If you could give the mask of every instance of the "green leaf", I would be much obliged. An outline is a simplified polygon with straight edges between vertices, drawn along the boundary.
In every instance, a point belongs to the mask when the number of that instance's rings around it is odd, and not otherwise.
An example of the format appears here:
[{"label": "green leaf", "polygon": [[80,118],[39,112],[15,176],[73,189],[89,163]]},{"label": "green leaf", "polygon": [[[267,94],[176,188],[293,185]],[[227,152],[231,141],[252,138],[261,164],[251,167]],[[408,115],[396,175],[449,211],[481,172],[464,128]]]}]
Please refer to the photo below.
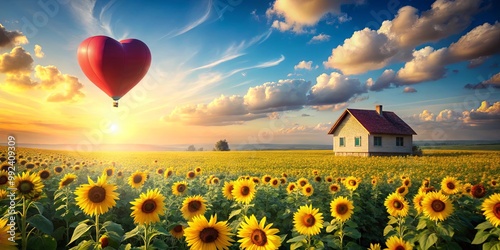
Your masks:
[{"label": "green leaf", "polygon": [[452,227],[448,225],[442,224],[441,222],[436,228],[436,229],[438,233],[441,237],[442,238],[446,241],[450,241],[454,234],[454,231]]},{"label": "green leaf", "polygon": [[75,229],[72,236],[70,241],[67,245],[71,244],[73,242],[78,239],[88,231],[92,226],[88,225],[84,223],[80,223]]},{"label": "green leaf", "polygon": [[229,220],[233,217],[241,213],[241,209],[239,209],[231,211],[231,213],[229,215],[228,220]]},{"label": "green leaf", "polygon": [[62,205],[60,205],[60,206],[56,208],[56,211],[60,210],[65,208],[67,206],[64,204]]},{"label": "green leaf", "polygon": [[344,231],[345,236],[347,236],[353,239],[359,239],[361,237],[361,233],[356,229],[351,227],[345,227],[343,231]]},{"label": "green leaf", "polygon": [[290,245],[290,250],[293,250],[301,248],[303,244],[303,242],[294,242],[294,243]]},{"label": "green leaf", "polygon": [[36,214],[31,217],[27,219],[27,222],[34,227],[45,234],[49,234],[48,235],[52,234],[54,228],[53,227],[53,223],[41,214]]},{"label": "green leaf", "polygon": [[162,240],[156,239],[154,239],[152,243],[152,247],[153,246],[157,249],[168,249],[169,246]]},{"label": "green leaf", "polygon": [[102,224],[102,228],[104,228],[106,232],[114,232],[120,235],[121,235],[125,232],[124,231],[121,225],[117,223],[111,221],[107,221]]},{"label": "green leaf", "polygon": [[437,235],[434,233],[429,234],[425,233],[419,238],[419,241],[418,241],[422,249],[425,250],[429,249],[432,245],[436,243],[438,239]]},{"label": "green leaf", "polygon": [[475,229],[480,230],[486,230],[494,227],[493,226],[488,220],[484,222],[479,224],[475,227]]},{"label": "green leaf", "polygon": [[36,250],[53,250],[57,249],[57,243],[55,239],[51,236],[47,235],[41,235],[43,236],[30,237],[28,241],[29,249]]},{"label": "green leaf", "polygon": [[338,228],[338,226],[336,225],[330,225],[326,227],[326,232],[329,233],[330,233]]},{"label": "green leaf", "polygon": [[482,245],[483,249],[484,250],[500,250],[500,242],[495,240],[496,241],[493,241],[487,242]]},{"label": "green leaf", "polygon": [[300,235],[298,236],[297,236],[293,238],[288,240],[287,243],[291,243],[300,242],[304,241],[306,238],[306,236],[304,235]]},{"label": "green leaf", "polygon": [[477,232],[471,244],[481,244],[485,241],[486,241],[489,236],[491,235],[490,233],[486,231],[481,230]]},{"label": "green leaf", "polygon": [[388,216],[389,220],[388,224],[394,224],[398,222],[397,218],[396,218],[392,216]]},{"label": "green leaf", "polygon": [[38,210],[39,214],[43,214],[44,209],[42,204],[39,202],[33,202],[32,205]]},{"label": "green leaf", "polygon": [[393,226],[389,225],[388,225],[384,228],[383,235],[383,236],[387,236],[387,234],[388,234],[393,230]]},{"label": "green leaf", "polygon": [[137,234],[138,236],[139,230],[139,226],[136,226],[135,228],[128,232],[126,232],[122,241],[124,241],[128,239],[136,236]]},{"label": "green leaf", "polygon": [[425,228],[426,228],[427,224],[427,221],[425,219],[421,218],[419,221],[419,222],[416,228],[417,230],[421,230]]}]

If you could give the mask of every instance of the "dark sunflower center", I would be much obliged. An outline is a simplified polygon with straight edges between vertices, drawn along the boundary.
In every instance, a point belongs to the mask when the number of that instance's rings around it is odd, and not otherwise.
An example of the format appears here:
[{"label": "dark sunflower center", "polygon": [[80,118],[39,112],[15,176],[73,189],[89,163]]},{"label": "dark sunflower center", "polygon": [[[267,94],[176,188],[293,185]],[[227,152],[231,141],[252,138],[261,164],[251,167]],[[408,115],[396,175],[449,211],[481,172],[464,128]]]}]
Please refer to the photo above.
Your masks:
[{"label": "dark sunflower center", "polygon": [[163,174],[164,173],[163,169],[158,169],[157,173],[158,171],[158,174]]},{"label": "dark sunflower center", "polygon": [[188,175],[190,178],[194,178],[195,174],[194,172],[189,172]]},{"label": "dark sunflower center", "polygon": [[316,178],[315,176],[315,180],[316,182],[320,182],[321,181],[321,177],[317,176]]},{"label": "dark sunflower center", "polygon": [[244,196],[249,195],[250,191],[250,188],[247,186],[243,186],[241,189],[241,194]]},{"label": "dark sunflower center", "polygon": [[399,245],[394,249],[397,250],[405,250],[405,247],[400,245]]},{"label": "dark sunflower center", "polygon": [[109,244],[109,239],[107,237],[103,237],[100,239],[101,247],[103,248],[107,247]]},{"label": "dark sunflower center", "polygon": [[64,186],[68,185],[73,182],[74,179],[72,178],[68,178],[62,182],[62,186]]},{"label": "dark sunflower center", "polygon": [[167,176],[171,176],[173,172],[172,171],[168,171],[167,174]]},{"label": "dark sunflower center", "polygon": [[147,213],[151,213],[155,211],[157,206],[156,202],[153,200],[149,199],[149,200],[144,201],[141,208],[142,212]]},{"label": "dark sunflower center", "polygon": [[438,212],[440,212],[444,210],[446,206],[446,205],[443,201],[439,200],[434,200],[433,202],[432,200],[431,206],[433,210],[433,211]]},{"label": "dark sunflower center", "polygon": [[24,180],[26,181],[21,181],[18,186],[18,190],[23,194],[27,194],[31,192],[34,188],[34,183],[30,182],[32,181],[28,181]]},{"label": "dark sunflower center", "polygon": [[140,175],[135,175],[133,178],[133,182],[137,184],[141,182],[142,180],[142,176]]},{"label": "dark sunflower center", "polygon": [[217,179],[213,179],[212,181],[214,184],[218,184],[219,182],[219,180]]},{"label": "dark sunflower center", "polygon": [[93,186],[88,192],[88,197],[91,202],[95,203],[99,203],[104,201],[106,197],[106,191],[103,187],[97,186]]},{"label": "dark sunflower center", "polygon": [[199,211],[202,206],[202,203],[201,202],[197,200],[193,200],[188,203],[188,208],[189,212],[195,212]]},{"label": "dark sunflower center", "polygon": [[173,231],[177,233],[181,233],[183,230],[182,226],[180,225],[176,225],[173,229]]},{"label": "dark sunflower center", "polygon": [[205,243],[211,243],[217,240],[219,233],[216,229],[211,227],[207,227],[202,230],[199,235],[200,239]]},{"label": "dark sunflower center", "polygon": [[278,180],[275,180],[271,183],[274,185],[278,185]]},{"label": "dark sunflower center", "polygon": [[310,214],[307,214],[307,215],[303,217],[303,220],[304,226],[309,227],[311,227],[315,225],[315,222],[316,220],[314,216]]},{"label": "dark sunflower center", "polygon": [[486,191],[483,185],[479,184],[478,185],[474,185],[471,192],[474,197],[477,198],[481,198],[485,196],[486,192]]},{"label": "dark sunflower center", "polygon": [[331,185],[331,190],[335,192],[338,191],[338,186],[334,186],[336,185],[332,186]]},{"label": "dark sunflower center", "polygon": [[265,182],[269,182],[271,179],[271,177],[265,177]]},{"label": "dark sunflower center", "polygon": [[452,182],[448,182],[446,185],[448,189],[452,190],[455,189],[455,184]]},{"label": "dark sunflower center", "polygon": [[177,186],[177,191],[181,193],[185,191],[186,187],[184,184],[181,184]]},{"label": "dark sunflower center", "polygon": [[493,208],[493,212],[495,216],[499,219],[500,219],[500,203],[496,203]]},{"label": "dark sunflower center", "polygon": [[107,177],[108,176],[112,176],[113,172],[111,169],[110,169],[106,170]]},{"label": "dark sunflower center", "polygon": [[336,207],[336,211],[339,215],[343,215],[347,213],[348,212],[348,208],[347,204],[338,204]]},{"label": "dark sunflower center", "polygon": [[306,188],[306,193],[308,193],[312,192],[312,189],[309,187]]},{"label": "dark sunflower center", "polygon": [[406,187],[401,187],[399,188],[398,189],[398,193],[404,193],[406,189],[404,188]]},{"label": "dark sunflower center", "polygon": [[0,185],[3,185],[7,183],[8,179],[8,177],[3,175],[1,176],[0,177]]},{"label": "dark sunflower center", "polygon": [[300,184],[301,186],[305,186],[307,184],[306,181],[301,181]]},{"label": "dark sunflower center", "polygon": [[41,172],[39,176],[40,176],[41,179],[47,179],[50,175],[51,174],[47,171],[42,171],[44,172]]},{"label": "dark sunflower center", "polygon": [[229,186],[228,187],[228,192],[231,193],[234,188],[234,187],[235,186],[231,185]]},{"label": "dark sunflower center", "polygon": [[395,208],[399,210],[402,210],[404,207],[403,203],[402,203],[398,200],[396,200],[396,202],[395,200],[393,204],[394,208]]},{"label": "dark sunflower center", "polygon": [[57,167],[56,166],[55,171],[59,173],[60,171],[61,173],[62,169],[61,167]]},{"label": "dark sunflower center", "polygon": [[405,186],[407,186],[411,183],[410,182],[409,180],[405,180],[404,183]]},{"label": "dark sunflower center", "polygon": [[356,186],[357,182],[354,180],[350,180],[349,183],[350,186]]},{"label": "dark sunflower center", "polygon": [[289,188],[289,190],[293,191],[295,188],[294,184],[293,186],[292,184]]},{"label": "dark sunflower center", "polygon": [[496,186],[497,182],[494,180],[492,180],[491,183],[493,186]]},{"label": "dark sunflower center", "polygon": [[267,242],[267,237],[265,232],[259,229],[257,229],[253,231],[251,235],[251,240],[254,245],[260,246],[264,246]]}]

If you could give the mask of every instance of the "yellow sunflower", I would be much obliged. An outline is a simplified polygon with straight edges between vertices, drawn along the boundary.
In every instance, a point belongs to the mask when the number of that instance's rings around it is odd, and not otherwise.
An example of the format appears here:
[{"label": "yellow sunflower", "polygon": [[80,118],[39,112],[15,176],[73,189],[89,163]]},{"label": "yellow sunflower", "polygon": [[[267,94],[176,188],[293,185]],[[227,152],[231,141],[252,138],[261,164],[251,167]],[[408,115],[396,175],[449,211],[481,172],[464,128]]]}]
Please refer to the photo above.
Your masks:
[{"label": "yellow sunflower", "polygon": [[289,194],[293,192],[297,187],[295,183],[289,183],[287,187],[287,193],[289,193]]},{"label": "yellow sunflower", "polygon": [[181,181],[179,182],[175,182],[172,187],[172,193],[179,196],[185,194],[187,190],[187,183],[185,181]]},{"label": "yellow sunflower", "polygon": [[231,230],[226,221],[217,222],[217,215],[210,217],[210,220],[208,220],[203,216],[195,216],[192,221],[188,222],[188,227],[184,229],[184,234],[186,238],[187,245],[192,249],[213,249],[211,250],[220,249],[228,249],[232,245],[232,241],[231,237],[232,233],[230,233]]},{"label": "yellow sunflower", "polygon": [[114,176],[113,175],[115,172],[115,168],[113,167],[108,167],[103,170],[103,174],[106,174],[107,178],[108,177]]},{"label": "yellow sunflower", "polygon": [[0,189],[0,200],[5,199],[6,198],[8,194],[6,190],[2,189]]},{"label": "yellow sunflower", "polygon": [[462,194],[467,195],[471,195],[470,193],[472,189],[472,187],[471,183],[466,183],[462,185]]},{"label": "yellow sunflower", "polygon": [[181,239],[184,235],[184,231],[185,227],[183,225],[177,224],[179,225],[176,225],[169,231],[172,236],[178,239]]},{"label": "yellow sunflower", "polygon": [[404,241],[403,239],[396,236],[391,236],[386,242],[386,246],[388,247],[383,250],[410,250],[412,249],[412,245],[408,242]]},{"label": "yellow sunflower", "polygon": [[353,205],[352,200],[351,202],[348,198],[341,196],[339,196],[330,203],[331,215],[336,219],[340,221],[344,222],[350,219],[353,213],[354,206]]},{"label": "yellow sunflower", "polygon": [[99,241],[101,248],[106,248],[109,244],[109,238],[107,234],[105,234],[101,236],[99,240]]},{"label": "yellow sunflower", "polygon": [[216,185],[218,185],[220,183],[220,179],[217,177],[213,177],[211,180],[211,184]]},{"label": "yellow sunflower", "polygon": [[493,226],[498,227],[500,224],[500,193],[496,193],[491,195],[488,198],[483,201],[481,210],[483,211],[483,214],[486,218]]},{"label": "yellow sunflower", "polygon": [[278,178],[272,178],[270,182],[269,183],[272,187],[276,187],[275,188],[279,186],[280,182]]},{"label": "yellow sunflower", "polygon": [[249,217],[245,216],[244,220],[241,224],[241,226],[238,232],[238,237],[242,239],[238,240],[240,243],[240,249],[259,250],[274,250],[279,248],[281,244],[281,238],[277,234],[280,230],[273,228],[271,228],[273,224],[271,223],[266,226],[266,217],[263,217],[259,223],[254,214]]},{"label": "yellow sunflower", "polygon": [[141,171],[135,171],[128,179],[128,184],[133,188],[140,188],[145,182],[147,178],[147,174]]},{"label": "yellow sunflower", "polygon": [[230,182],[225,182],[223,188],[223,193],[224,197],[225,197],[229,200],[233,199],[232,192],[234,186],[232,181],[228,181]]},{"label": "yellow sunflower", "polygon": [[134,219],[134,223],[139,224],[149,224],[160,221],[159,215],[164,215],[164,203],[165,197],[160,193],[158,189],[149,190],[145,193],[141,193],[139,198],[135,199],[133,202],[129,202],[134,206],[131,207],[132,211],[131,215]]},{"label": "yellow sunflower", "polygon": [[460,192],[460,186],[459,182],[456,178],[447,176],[447,177],[444,178],[441,183],[441,190],[446,194],[455,194],[459,192]]},{"label": "yellow sunflower", "polygon": [[419,193],[415,195],[413,199],[414,207],[417,210],[418,214],[422,213],[423,211],[422,201],[426,194],[424,193]]},{"label": "yellow sunflower", "polygon": [[196,174],[201,174],[202,170],[200,167],[196,167],[195,170]]},{"label": "yellow sunflower", "polygon": [[260,184],[260,178],[256,177],[252,177],[251,179],[256,185],[259,184]]},{"label": "yellow sunflower", "polygon": [[404,178],[406,179],[402,180],[402,185],[408,187],[408,188],[411,187],[411,183],[412,185],[410,178]]},{"label": "yellow sunflower", "polygon": [[18,193],[25,198],[30,199],[32,199],[40,196],[44,187],[44,185],[38,175],[34,173],[25,172],[17,175],[15,179],[15,185]]},{"label": "yellow sunflower", "polygon": [[425,195],[422,201],[423,213],[433,221],[443,221],[452,214],[454,209],[453,205],[446,195],[438,192],[430,192]]},{"label": "yellow sunflower", "polygon": [[280,176],[279,181],[281,185],[285,185],[287,182],[287,181],[286,177],[281,177]]},{"label": "yellow sunflower", "polygon": [[314,193],[314,189],[312,185],[311,184],[307,184],[303,187],[302,188],[302,194],[306,196],[310,196]]},{"label": "yellow sunflower", "polygon": [[334,184],[330,184],[329,189],[330,193],[334,194],[338,192],[339,190],[340,192],[340,186],[336,183],[332,183]]},{"label": "yellow sunflower", "polygon": [[407,193],[408,195],[409,190],[408,187],[403,185],[403,186],[398,187],[395,192],[404,197]]},{"label": "yellow sunflower", "polygon": [[403,217],[407,216],[409,210],[409,206],[408,202],[404,199],[404,197],[395,192],[391,194],[385,199],[385,200],[384,204],[387,210],[387,211],[391,216],[398,217],[400,216]]},{"label": "yellow sunflower", "polygon": [[317,176],[314,177],[314,181],[319,183],[320,182],[322,181],[322,177],[317,175]]},{"label": "yellow sunflower", "polygon": [[40,179],[45,180],[49,178],[50,176],[50,172],[48,170],[44,169],[45,170],[42,170],[38,172],[38,177],[39,175]]},{"label": "yellow sunflower", "polygon": [[304,205],[299,208],[297,212],[294,213],[294,227],[296,231],[303,235],[309,236],[319,234],[321,229],[323,226],[323,218],[322,213],[319,213],[319,209],[315,208],[312,208],[312,205]]},{"label": "yellow sunflower", "polygon": [[231,192],[234,198],[237,202],[248,204],[252,201],[255,195],[256,191],[254,182],[250,180],[239,180],[235,182],[234,183],[233,189]]},{"label": "yellow sunflower", "polygon": [[59,185],[59,189],[63,189],[62,188],[67,186],[74,181],[78,177],[74,174],[68,173],[69,174],[65,174],[64,177],[60,180]]},{"label": "yellow sunflower", "polygon": [[165,171],[164,176],[166,178],[167,178],[173,175],[173,169],[171,168],[169,168]]},{"label": "yellow sunflower", "polygon": [[378,243],[370,243],[370,248],[369,246],[368,250],[381,250],[381,245]]},{"label": "yellow sunflower", "polygon": [[272,178],[271,176],[266,174],[266,176],[265,174],[262,178],[262,182],[265,184],[271,183],[270,182]]},{"label": "yellow sunflower", "polygon": [[334,180],[332,176],[328,176],[326,177],[325,178],[325,182],[331,183],[332,181],[333,183],[333,179]]},{"label": "yellow sunflower", "polygon": [[162,175],[163,175],[165,171],[164,170],[163,168],[157,168],[156,171],[157,174]]},{"label": "yellow sunflower", "polygon": [[357,189],[361,180],[355,177],[351,176],[349,176],[344,180],[344,184],[346,187],[348,189],[353,191]]},{"label": "yellow sunflower", "polygon": [[302,177],[301,179],[300,177],[298,181],[297,179],[297,183],[301,188],[303,187],[307,184],[309,184],[309,182],[306,178]]},{"label": "yellow sunflower", "polygon": [[0,173],[0,186],[3,186],[8,184],[8,172],[4,170],[1,170]]},{"label": "yellow sunflower", "polygon": [[89,184],[82,184],[75,190],[76,200],[77,204],[84,213],[91,216],[103,214],[116,205],[116,200],[118,200],[118,193],[114,192],[117,188],[117,185],[108,184],[107,181],[106,175],[102,175],[102,176],[98,178],[97,182],[92,181],[89,176],[88,179]]},{"label": "yellow sunflower", "polygon": [[19,249],[15,246],[18,244],[14,241],[13,243],[10,239],[9,241],[9,237],[11,237],[8,231],[10,230],[10,226],[7,223],[8,221],[9,220],[1,218],[3,219],[0,219],[0,249],[5,250],[16,250]]},{"label": "yellow sunflower", "polygon": [[186,178],[189,179],[194,179],[196,177],[196,173],[193,171],[188,171],[186,175]]},{"label": "yellow sunflower", "polygon": [[206,202],[207,202],[202,196],[198,195],[194,196],[190,196],[185,198],[182,204],[181,211],[183,216],[186,220],[190,220],[195,216],[200,215],[204,215],[204,214],[206,210]]},{"label": "yellow sunflower", "polygon": [[486,195],[486,191],[485,187],[481,184],[476,184],[471,187],[471,192],[470,190],[471,195],[475,198],[482,198]]},{"label": "yellow sunflower", "polygon": [[59,166],[55,166],[57,167],[54,167],[54,172],[58,174],[62,172],[63,171],[63,167]]}]

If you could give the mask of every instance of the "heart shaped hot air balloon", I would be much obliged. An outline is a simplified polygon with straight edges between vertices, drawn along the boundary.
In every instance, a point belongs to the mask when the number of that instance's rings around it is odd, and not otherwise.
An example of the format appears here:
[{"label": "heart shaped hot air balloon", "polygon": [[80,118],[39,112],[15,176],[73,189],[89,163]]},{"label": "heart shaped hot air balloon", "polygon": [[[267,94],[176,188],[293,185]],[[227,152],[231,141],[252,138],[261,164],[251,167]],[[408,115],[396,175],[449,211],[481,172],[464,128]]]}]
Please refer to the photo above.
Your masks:
[{"label": "heart shaped hot air balloon", "polygon": [[94,36],[88,38],[81,43],[78,49],[78,61],[81,68],[85,75],[98,87],[114,100],[114,107],[118,106],[118,100],[134,87],[146,74],[151,64],[151,54],[146,44],[139,40],[135,39],[129,39],[118,41],[106,36]]}]

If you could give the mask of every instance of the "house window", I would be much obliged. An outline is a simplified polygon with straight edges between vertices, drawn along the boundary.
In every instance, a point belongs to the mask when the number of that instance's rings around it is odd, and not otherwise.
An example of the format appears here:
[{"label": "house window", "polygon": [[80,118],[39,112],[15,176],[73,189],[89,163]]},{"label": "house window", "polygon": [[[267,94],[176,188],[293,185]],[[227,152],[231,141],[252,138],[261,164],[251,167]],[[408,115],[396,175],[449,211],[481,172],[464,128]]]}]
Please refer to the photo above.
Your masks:
[{"label": "house window", "polygon": [[361,137],[355,137],[355,146],[357,147],[361,146]]},{"label": "house window", "polygon": [[341,147],[345,147],[345,137],[340,137],[339,140],[339,146]]},{"label": "house window", "polygon": [[396,146],[404,146],[404,138],[402,137],[396,137]]},{"label": "house window", "polygon": [[382,137],[378,136],[375,136],[374,139],[374,146],[382,146]]}]

